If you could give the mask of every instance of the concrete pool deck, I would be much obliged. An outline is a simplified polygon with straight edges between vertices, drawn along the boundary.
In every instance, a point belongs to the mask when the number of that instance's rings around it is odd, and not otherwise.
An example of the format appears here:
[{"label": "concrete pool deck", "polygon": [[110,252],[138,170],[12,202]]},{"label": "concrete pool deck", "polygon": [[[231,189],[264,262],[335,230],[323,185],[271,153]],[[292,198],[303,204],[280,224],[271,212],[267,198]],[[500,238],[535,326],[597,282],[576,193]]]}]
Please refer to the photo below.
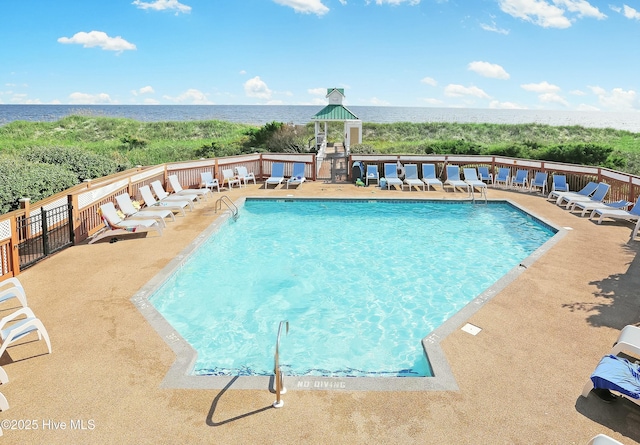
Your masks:
[{"label": "concrete pool deck", "polygon": [[[6,443],[188,443],[269,444],[282,443],[559,444],[583,444],[600,432],[626,443],[640,441],[640,407],[623,399],[607,405],[593,395],[583,399],[579,394],[601,357],[606,354],[624,325],[640,323],[640,263],[636,258],[640,241],[628,242],[632,227],[627,223],[603,223],[602,227],[550,203],[538,195],[489,188],[488,198],[509,200],[556,225],[573,229],[466,321],[483,329],[475,336],[458,329],[440,342],[459,390],[450,391],[352,391],[348,389],[297,390],[289,385],[283,409],[270,408],[275,396],[266,389],[236,389],[232,378],[224,389],[170,389],[161,385],[177,356],[131,302],[131,297],[201,234],[217,216],[213,211],[214,200],[206,201],[169,224],[161,238],[151,234],[142,240],[130,235],[115,243],[101,242],[73,247],[46,259],[20,275],[32,310],[41,318],[51,337],[53,353],[48,355],[43,341],[10,347],[0,361],[11,381],[0,387],[11,408],[0,414]],[[372,187],[358,189],[351,184],[305,183],[297,189],[263,189],[261,184],[225,192],[232,200],[245,196],[356,197],[461,199],[462,193],[387,191]],[[0,317],[16,309],[13,302],[0,304]]]}]

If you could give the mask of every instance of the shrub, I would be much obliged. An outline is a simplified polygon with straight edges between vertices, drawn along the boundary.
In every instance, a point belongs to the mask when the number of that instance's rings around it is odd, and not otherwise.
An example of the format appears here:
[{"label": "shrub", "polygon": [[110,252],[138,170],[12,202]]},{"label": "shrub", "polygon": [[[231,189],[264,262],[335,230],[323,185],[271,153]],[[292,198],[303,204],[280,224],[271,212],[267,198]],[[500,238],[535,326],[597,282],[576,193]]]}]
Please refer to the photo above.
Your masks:
[{"label": "shrub", "polygon": [[26,197],[30,198],[33,203],[78,184],[75,174],[61,166],[51,164],[27,162],[16,158],[0,157],[0,213],[6,213],[19,208],[19,198]]},{"label": "shrub", "polygon": [[119,171],[117,163],[106,157],[79,148],[71,147],[33,147],[27,149],[19,155],[21,158],[29,162],[50,164],[57,165],[75,174],[78,183],[88,179],[98,178],[109,175]]}]

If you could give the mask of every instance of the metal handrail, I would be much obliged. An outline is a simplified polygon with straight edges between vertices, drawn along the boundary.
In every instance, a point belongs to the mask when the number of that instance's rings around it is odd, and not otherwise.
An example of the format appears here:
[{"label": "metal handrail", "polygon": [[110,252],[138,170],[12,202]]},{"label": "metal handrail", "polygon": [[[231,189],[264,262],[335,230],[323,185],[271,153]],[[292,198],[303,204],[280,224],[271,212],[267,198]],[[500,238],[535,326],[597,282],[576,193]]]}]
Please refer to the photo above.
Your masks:
[{"label": "metal handrail", "polygon": [[218,212],[218,209],[222,210],[222,204],[224,203],[227,207],[228,209],[231,213],[233,218],[237,220],[238,214],[238,209],[236,205],[229,199],[227,195],[223,195],[215,202],[214,212]]},{"label": "metal handrail", "polygon": [[284,386],[282,373],[280,369],[279,358],[279,350],[280,338],[283,324],[287,325],[286,326],[286,332],[288,335],[289,325],[288,320],[284,320],[279,323],[277,338],[274,357],[274,380],[275,386],[276,400],[273,404],[273,408],[280,408],[284,405],[284,401],[281,399],[281,395],[286,393],[286,389]]}]

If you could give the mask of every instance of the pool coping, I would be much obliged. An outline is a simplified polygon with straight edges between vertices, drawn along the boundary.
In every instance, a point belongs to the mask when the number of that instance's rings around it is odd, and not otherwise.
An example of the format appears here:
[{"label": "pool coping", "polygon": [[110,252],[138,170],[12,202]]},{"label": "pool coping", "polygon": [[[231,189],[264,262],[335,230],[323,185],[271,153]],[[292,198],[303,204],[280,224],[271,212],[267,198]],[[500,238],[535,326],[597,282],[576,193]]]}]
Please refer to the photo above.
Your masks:
[{"label": "pool coping", "polygon": [[[462,327],[482,306],[505,288],[565,236],[568,229],[556,225],[507,199],[488,199],[486,203],[506,203],[556,231],[552,237],[483,292],[472,300],[422,340],[423,347],[434,375],[430,377],[351,377],[285,376],[285,386],[301,390],[387,391],[457,391],[459,388],[440,343],[449,335]],[[233,389],[258,389],[273,388],[273,376],[205,376],[191,375],[197,359],[197,352],[166,320],[147,299],[172,275],[177,272],[200,246],[233,215],[225,211],[201,233],[160,271],[131,297],[131,301],[143,316],[176,355],[176,360],[167,372],[160,387],[176,389],[222,389],[233,385]],[[471,202],[471,200],[418,199],[356,198],[325,198],[261,197],[241,197],[233,203],[240,209],[247,199],[266,200],[308,200],[399,201],[404,202],[411,201],[448,203]],[[473,205],[485,205],[480,201]]]}]

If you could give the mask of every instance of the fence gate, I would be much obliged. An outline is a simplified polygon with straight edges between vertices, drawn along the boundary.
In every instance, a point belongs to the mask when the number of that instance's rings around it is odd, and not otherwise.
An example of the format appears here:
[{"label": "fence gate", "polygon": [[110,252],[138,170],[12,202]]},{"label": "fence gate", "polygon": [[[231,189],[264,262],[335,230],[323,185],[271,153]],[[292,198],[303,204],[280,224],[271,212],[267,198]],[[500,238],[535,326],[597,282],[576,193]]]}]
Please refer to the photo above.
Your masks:
[{"label": "fence gate", "polygon": [[19,240],[18,247],[20,262],[20,269],[25,269],[47,256],[72,245],[74,241],[73,227],[70,223],[72,219],[72,207],[70,203],[59,207],[47,210],[43,208],[39,214],[17,218],[16,224]]}]

